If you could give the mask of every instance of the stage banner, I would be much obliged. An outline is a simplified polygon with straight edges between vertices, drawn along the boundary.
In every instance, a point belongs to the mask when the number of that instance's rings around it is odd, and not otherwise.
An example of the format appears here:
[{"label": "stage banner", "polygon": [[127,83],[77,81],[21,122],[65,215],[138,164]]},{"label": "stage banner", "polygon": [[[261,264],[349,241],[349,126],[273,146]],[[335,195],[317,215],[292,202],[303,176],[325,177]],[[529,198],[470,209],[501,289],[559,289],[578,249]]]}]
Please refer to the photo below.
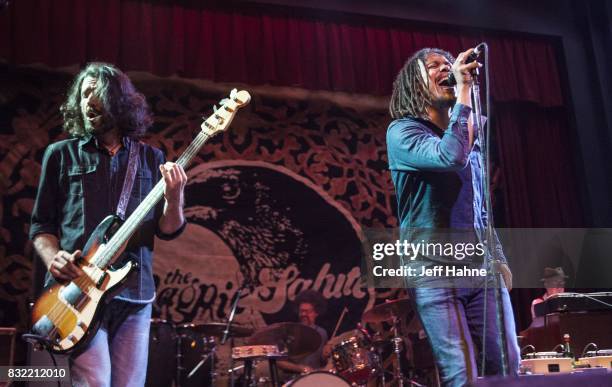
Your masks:
[{"label": "stage banner", "polygon": [[[169,160],[176,159],[196,135],[204,118],[211,114],[213,105],[228,95],[232,87],[249,90],[252,95],[251,104],[239,111],[229,130],[211,140],[196,157],[188,169],[185,212],[188,224],[184,233],[174,241],[156,241],[154,268],[157,296],[154,305],[154,317],[177,323],[224,322],[241,288],[236,322],[255,328],[280,321],[297,321],[295,298],[300,291],[310,289],[320,292],[329,304],[319,323],[331,334],[342,311],[349,311],[338,332],[354,328],[365,309],[398,293],[392,289],[368,289],[361,284],[362,228],[396,227],[393,188],[387,168],[385,133],[389,119],[383,102],[334,93],[307,92],[294,89],[265,88],[251,89],[244,85],[227,85],[154,78],[140,74],[131,74],[137,88],[145,94],[155,116],[155,123],[145,141],[163,150]],[[14,325],[25,331],[27,324],[27,299],[33,296],[32,279],[37,265],[27,235],[40,169],[42,153],[48,144],[64,138],[59,111],[72,75],[35,69],[16,69],[4,66],[0,104],[0,170],[1,208],[0,289],[1,325]]]}]

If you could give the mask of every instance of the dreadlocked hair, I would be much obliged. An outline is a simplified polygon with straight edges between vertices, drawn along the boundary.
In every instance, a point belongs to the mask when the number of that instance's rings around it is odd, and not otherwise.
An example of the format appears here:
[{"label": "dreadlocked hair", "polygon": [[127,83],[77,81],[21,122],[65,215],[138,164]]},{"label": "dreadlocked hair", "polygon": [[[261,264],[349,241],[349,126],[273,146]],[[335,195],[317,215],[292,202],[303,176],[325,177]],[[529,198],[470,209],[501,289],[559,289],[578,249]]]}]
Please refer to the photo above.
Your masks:
[{"label": "dreadlocked hair", "polygon": [[444,56],[452,63],[456,60],[449,52],[435,48],[423,48],[412,55],[406,62],[398,74],[394,81],[392,94],[389,106],[389,111],[392,118],[397,119],[409,116],[423,119],[427,119],[427,107],[432,105],[432,97],[429,91],[428,79],[423,79],[419,62],[420,61],[424,67],[427,56],[431,54],[438,54]]}]

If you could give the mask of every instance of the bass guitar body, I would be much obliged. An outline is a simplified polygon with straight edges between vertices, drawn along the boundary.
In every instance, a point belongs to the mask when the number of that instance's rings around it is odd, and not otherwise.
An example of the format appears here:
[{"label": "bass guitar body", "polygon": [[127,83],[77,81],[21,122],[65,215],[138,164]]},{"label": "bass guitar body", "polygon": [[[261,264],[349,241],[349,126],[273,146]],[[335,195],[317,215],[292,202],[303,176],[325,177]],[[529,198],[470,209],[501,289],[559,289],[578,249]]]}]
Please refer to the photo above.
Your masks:
[{"label": "bass guitar body", "polygon": [[[129,262],[116,269],[112,268],[102,269],[96,265],[97,258],[103,251],[110,237],[121,221],[116,217],[111,215],[105,218],[96,228],[90,237],[83,251],[82,257],[77,264],[85,274],[68,283],[60,283],[54,282],[46,287],[34,306],[32,313],[33,332],[48,339],[52,352],[61,353],[83,350],[99,328],[99,318],[102,314],[102,310],[108,301],[119,292],[131,273],[136,269],[136,264]],[[117,251],[116,257],[120,255],[123,249]]]}]

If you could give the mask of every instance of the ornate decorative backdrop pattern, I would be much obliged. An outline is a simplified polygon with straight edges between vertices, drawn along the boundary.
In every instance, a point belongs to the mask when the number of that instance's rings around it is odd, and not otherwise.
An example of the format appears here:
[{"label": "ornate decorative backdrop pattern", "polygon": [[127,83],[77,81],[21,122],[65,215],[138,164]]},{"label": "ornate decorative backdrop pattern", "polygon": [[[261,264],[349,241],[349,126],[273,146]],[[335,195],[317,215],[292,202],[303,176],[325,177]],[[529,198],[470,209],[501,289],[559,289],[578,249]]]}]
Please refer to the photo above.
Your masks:
[{"label": "ornate decorative backdrop pattern", "polygon": [[[286,168],[312,182],[350,213],[361,227],[391,227],[395,225],[393,188],[386,169],[385,130],[388,122],[387,113],[381,110],[347,108],[322,99],[286,99],[281,95],[273,97],[254,94],[250,105],[238,114],[231,129],[207,144],[193,162],[193,167],[209,161],[233,160],[263,161]],[[68,75],[43,71],[7,68],[2,79],[3,89],[0,102],[0,184],[2,195],[1,257],[0,298],[3,314],[0,318],[0,325],[14,325],[23,330],[27,325],[26,299],[32,296],[33,261],[31,244],[27,239],[28,226],[37,184],[42,153],[48,144],[65,137],[61,129],[61,117],[57,111],[70,80]],[[199,128],[203,116],[210,114],[212,105],[225,96],[215,91],[202,89],[181,81],[138,81],[136,85],[146,96],[155,115],[155,124],[146,141],[162,149],[170,160],[175,159],[190,142]]]}]

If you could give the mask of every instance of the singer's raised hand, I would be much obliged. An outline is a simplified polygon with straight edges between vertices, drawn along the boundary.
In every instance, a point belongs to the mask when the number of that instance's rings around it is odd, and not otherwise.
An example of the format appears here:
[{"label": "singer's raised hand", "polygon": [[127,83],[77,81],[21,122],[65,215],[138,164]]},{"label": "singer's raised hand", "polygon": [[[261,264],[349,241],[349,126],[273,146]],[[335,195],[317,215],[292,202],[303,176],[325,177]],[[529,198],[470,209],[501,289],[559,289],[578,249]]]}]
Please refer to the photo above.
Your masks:
[{"label": "singer's raised hand", "polygon": [[473,81],[472,72],[476,67],[480,67],[483,65],[475,61],[466,64],[465,61],[474,50],[474,48],[469,49],[460,53],[457,57],[451,68],[456,81],[458,87],[465,86],[470,87]]},{"label": "singer's raised hand", "polygon": [[457,102],[471,107],[470,89],[473,81],[472,73],[471,75],[472,70],[483,65],[475,61],[465,64],[467,57],[474,51],[474,47],[460,53],[450,69],[456,81],[457,87],[456,95],[457,97]]}]

